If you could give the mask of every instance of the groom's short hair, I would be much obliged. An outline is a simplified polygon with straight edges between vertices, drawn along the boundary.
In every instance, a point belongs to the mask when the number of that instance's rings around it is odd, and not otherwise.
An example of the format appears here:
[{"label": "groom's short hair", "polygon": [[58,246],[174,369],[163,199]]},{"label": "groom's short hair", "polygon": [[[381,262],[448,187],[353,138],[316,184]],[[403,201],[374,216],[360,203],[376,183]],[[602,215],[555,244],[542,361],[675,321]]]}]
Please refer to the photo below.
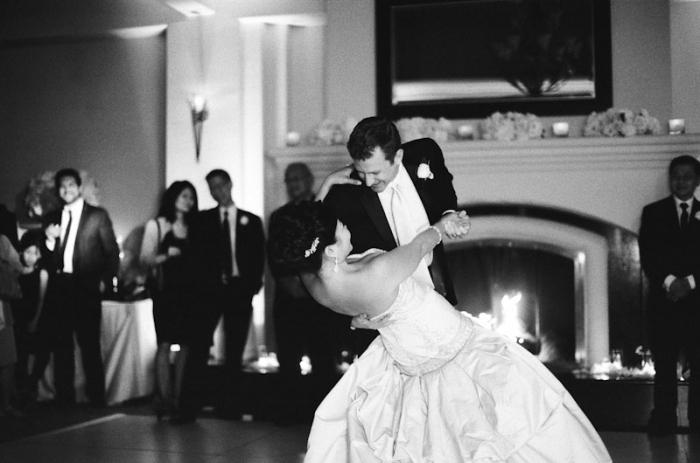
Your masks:
[{"label": "groom's short hair", "polygon": [[364,160],[372,157],[372,153],[377,146],[384,152],[387,160],[393,163],[395,155],[401,145],[401,141],[399,133],[393,122],[387,119],[379,117],[367,117],[359,122],[352,131],[350,135],[346,146],[353,160]]}]

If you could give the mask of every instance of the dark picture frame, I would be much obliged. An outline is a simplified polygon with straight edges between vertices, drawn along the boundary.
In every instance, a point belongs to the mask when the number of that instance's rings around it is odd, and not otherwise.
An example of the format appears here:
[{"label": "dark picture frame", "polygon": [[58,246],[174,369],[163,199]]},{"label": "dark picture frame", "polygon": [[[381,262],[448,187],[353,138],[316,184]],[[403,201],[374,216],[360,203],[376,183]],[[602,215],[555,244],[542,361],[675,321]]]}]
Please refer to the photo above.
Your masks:
[{"label": "dark picture frame", "polygon": [[378,114],[393,119],[412,117],[483,118],[497,111],[531,112],[539,116],[587,114],[612,107],[612,84],[610,0],[375,0]]}]

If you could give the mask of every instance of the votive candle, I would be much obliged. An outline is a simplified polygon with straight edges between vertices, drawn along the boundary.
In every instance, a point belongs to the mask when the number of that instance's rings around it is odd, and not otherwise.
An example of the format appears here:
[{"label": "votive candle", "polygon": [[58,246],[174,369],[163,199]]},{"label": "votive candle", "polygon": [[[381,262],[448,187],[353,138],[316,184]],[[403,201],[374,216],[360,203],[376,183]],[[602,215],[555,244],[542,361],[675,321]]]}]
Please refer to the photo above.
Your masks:
[{"label": "votive candle", "polygon": [[567,137],[569,134],[569,124],[566,122],[556,122],[552,124],[552,131],[554,136],[559,137]]},{"label": "votive candle", "polygon": [[685,123],[684,119],[671,119],[668,121],[669,129],[669,135],[679,135],[685,133]]}]

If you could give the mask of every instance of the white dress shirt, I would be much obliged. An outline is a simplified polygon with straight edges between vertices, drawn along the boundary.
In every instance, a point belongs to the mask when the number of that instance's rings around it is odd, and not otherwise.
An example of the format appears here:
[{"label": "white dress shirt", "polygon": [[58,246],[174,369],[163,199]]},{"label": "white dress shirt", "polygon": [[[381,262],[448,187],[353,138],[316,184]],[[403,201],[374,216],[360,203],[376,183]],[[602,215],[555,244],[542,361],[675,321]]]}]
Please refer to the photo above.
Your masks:
[{"label": "white dress shirt", "polygon": [[[65,248],[63,258],[63,273],[73,273],[73,258],[77,233],[85,202],[83,198],[79,198],[69,205],[64,205],[61,218],[61,228],[60,243],[65,243]],[[72,217],[70,230],[68,230],[69,214],[69,210]]]},{"label": "white dress shirt", "polygon": [[232,276],[238,276],[239,273],[236,261],[236,228],[237,208],[234,203],[227,207],[219,206],[219,223],[223,225],[224,216],[224,212],[228,211],[228,218],[230,234],[232,266],[231,265],[232,272]]},{"label": "white dress shirt", "polygon": [[[428,217],[414,184],[404,166],[400,163],[397,175],[378,196],[396,242],[402,244],[399,239],[399,232],[395,226],[403,228],[401,235],[413,239],[421,231],[425,229],[430,225]],[[423,282],[431,287],[434,287],[428,268],[432,260],[432,251],[422,259],[413,275],[419,281]],[[401,202],[405,210],[393,218],[391,203],[395,184],[400,188]]]}]

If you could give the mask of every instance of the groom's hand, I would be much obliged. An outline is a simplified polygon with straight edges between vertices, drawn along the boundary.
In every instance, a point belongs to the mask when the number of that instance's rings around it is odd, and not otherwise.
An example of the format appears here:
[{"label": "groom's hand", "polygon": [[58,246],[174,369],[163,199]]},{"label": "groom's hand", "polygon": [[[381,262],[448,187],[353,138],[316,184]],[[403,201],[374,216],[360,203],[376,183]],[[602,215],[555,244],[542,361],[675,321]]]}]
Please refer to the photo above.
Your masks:
[{"label": "groom's hand", "polygon": [[444,216],[441,220],[443,222],[445,234],[451,239],[461,238],[467,235],[471,227],[470,219],[466,212],[467,211],[455,211],[457,212],[452,212]]}]

